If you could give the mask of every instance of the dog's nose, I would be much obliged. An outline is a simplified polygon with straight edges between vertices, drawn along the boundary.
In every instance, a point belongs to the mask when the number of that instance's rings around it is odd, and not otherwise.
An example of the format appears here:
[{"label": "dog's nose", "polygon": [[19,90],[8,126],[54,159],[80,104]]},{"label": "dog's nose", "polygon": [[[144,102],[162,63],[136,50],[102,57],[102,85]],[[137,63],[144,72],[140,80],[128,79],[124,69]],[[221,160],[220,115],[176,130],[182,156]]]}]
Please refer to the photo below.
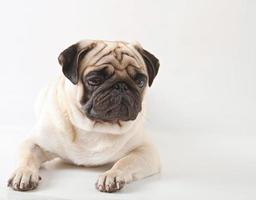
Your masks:
[{"label": "dog's nose", "polygon": [[128,88],[128,87],[126,83],[124,82],[119,82],[114,85],[114,89],[121,91],[119,92],[123,92],[129,89]]}]

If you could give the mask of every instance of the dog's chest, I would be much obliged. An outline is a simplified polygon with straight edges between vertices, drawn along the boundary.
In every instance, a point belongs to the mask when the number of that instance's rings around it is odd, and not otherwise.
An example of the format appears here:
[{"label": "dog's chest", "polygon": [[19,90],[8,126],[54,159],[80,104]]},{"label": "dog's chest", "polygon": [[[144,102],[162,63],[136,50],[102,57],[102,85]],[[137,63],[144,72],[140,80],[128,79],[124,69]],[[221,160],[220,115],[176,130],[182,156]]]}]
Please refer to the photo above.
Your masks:
[{"label": "dog's chest", "polygon": [[65,149],[61,156],[70,161],[76,164],[81,165],[99,165],[114,161],[119,158],[123,156],[127,151],[126,142],[128,141],[125,137],[118,135],[111,135],[99,133],[78,133],[74,141],[66,140],[62,142],[66,142],[64,143]]}]

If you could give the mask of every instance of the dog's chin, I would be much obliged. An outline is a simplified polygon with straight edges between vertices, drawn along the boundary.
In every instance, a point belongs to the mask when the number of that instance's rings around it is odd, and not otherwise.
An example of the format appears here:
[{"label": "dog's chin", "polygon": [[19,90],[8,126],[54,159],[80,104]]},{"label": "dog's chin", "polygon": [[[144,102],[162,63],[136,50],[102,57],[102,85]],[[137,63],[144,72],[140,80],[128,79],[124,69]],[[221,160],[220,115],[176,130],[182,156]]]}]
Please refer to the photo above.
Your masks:
[{"label": "dog's chin", "polygon": [[85,113],[88,118],[96,123],[105,123],[116,124],[120,125],[122,121],[123,122],[126,122],[135,120],[137,117],[138,113],[133,113],[129,112],[129,109],[125,106],[121,106],[118,108],[116,108],[112,110],[110,110],[106,112],[97,112],[93,109],[89,110],[91,111],[86,111]]}]

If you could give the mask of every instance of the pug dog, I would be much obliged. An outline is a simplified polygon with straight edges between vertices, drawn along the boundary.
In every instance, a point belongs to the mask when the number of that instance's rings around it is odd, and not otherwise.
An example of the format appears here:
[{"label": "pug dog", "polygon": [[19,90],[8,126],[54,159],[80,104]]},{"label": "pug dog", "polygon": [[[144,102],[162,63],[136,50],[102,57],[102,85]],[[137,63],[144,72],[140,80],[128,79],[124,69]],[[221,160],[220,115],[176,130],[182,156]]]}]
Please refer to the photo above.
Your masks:
[{"label": "pug dog", "polygon": [[40,178],[39,169],[42,164],[55,158],[60,158],[70,163],[81,166],[96,166],[113,163],[112,168],[100,175],[96,183],[97,190],[104,192],[115,192],[123,188],[125,184],[158,173],[160,169],[159,156],[144,129],[143,123],[145,116],[145,94],[148,88],[152,83],[158,72],[159,62],[155,56],[141,47],[140,43],[129,43],[120,41],[83,40],[69,47],[60,54],[58,58],[59,63],[62,67],[62,72],[59,78],[51,83],[40,94],[36,106],[37,122],[32,130],[32,135],[21,145],[18,165],[8,182],[8,186],[17,191],[26,191],[35,189],[38,185]]}]

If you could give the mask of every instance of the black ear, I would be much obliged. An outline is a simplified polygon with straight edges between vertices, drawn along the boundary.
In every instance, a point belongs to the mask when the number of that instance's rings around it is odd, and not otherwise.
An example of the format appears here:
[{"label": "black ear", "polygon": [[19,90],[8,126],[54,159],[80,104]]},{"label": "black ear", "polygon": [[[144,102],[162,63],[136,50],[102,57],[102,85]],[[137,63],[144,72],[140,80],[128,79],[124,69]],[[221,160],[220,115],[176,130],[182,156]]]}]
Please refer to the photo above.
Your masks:
[{"label": "black ear", "polygon": [[84,56],[93,48],[92,45],[88,45],[87,47],[81,48],[80,48],[78,43],[71,46],[66,49],[59,55],[58,59],[59,63],[62,67],[62,70],[64,74],[73,84],[77,84],[79,79],[79,63],[82,57]]},{"label": "black ear", "polygon": [[141,55],[146,65],[147,70],[149,78],[149,86],[151,86],[153,82],[154,78],[155,78],[158,72],[160,64],[158,59],[152,54],[146,50],[142,48],[137,48],[137,49]]}]

